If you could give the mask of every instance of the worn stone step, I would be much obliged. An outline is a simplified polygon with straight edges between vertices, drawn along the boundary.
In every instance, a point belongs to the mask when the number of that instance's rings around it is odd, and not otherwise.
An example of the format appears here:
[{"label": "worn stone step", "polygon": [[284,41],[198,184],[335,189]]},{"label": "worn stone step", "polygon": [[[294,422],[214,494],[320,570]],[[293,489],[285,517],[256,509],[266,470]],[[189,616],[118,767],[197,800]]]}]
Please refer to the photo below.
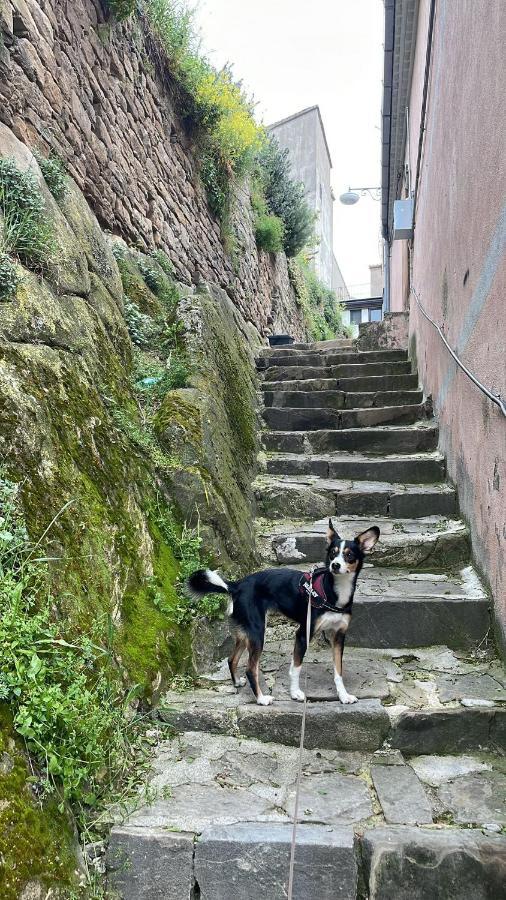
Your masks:
[{"label": "worn stone step", "polygon": [[334,452],[323,455],[315,454],[270,454],[265,463],[267,473],[275,475],[317,475],[324,478],[352,478],[356,480],[387,481],[399,480],[404,483],[433,483],[444,479],[446,470],[444,457],[439,453],[414,454],[381,456],[368,456],[357,453],[341,453]]},{"label": "worn stone step", "polygon": [[[360,574],[354,599],[352,623],[347,634],[347,645],[374,648],[426,647],[437,644],[443,636],[447,646],[453,649],[471,649],[484,640],[490,628],[489,598],[475,571],[469,566],[453,573],[422,573],[399,569],[379,568],[366,564]],[[293,626],[280,619],[280,624],[270,624],[269,634],[280,639],[293,632]],[[289,568],[307,570],[308,564],[292,564]]]},{"label": "worn stone step", "polygon": [[[337,516],[333,518],[336,529],[343,538],[352,537],[375,523],[380,529],[381,537],[368,558],[375,566],[392,567],[408,567],[430,571],[440,571],[468,563],[470,558],[470,544],[468,528],[461,520],[449,520],[444,517],[436,516],[413,519],[408,518],[395,520],[378,516],[371,523],[371,517],[349,517]],[[279,520],[275,523],[267,520],[256,520],[257,548],[266,565],[320,562],[325,556],[325,535],[328,524],[328,516],[313,522],[295,522],[291,520]]]},{"label": "worn stone step", "polygon": [[438,426],[432,421],[426,420],[413,425],[383,426],[357,428],[325,429],[301,431],[273,430],[261,432],[261,440],[265,450],[286,453],[301,453],[316,454],[335,451],[359,451],[370,454],[385,453],[416,453],[436,450],[438,441]]},{"label": "worn stone step", "polygon": [[315,378],[298,380],[276,381],[262,381],[262,387],[263,391],[327,391],[339,389],[345,392],[363,392],[374,393],[390,391],[406,391],[418,389],[418,377],[416,373],[404,375],[394,375],[347,378]]},{"label": "worn stone step", "polygon": [[334,379],[383,376],[408,375],[412,374],[412,367],[410,361],[398,361],[379,363],[354,363],[334,365],[315,365],[311,366],[289,365],[282,362],[278,365],[273,365],[271,361],[269,367],[261,370],[265,380],[270,382],[275,381],[315,379]]},{"label": "worn stone step", "polygon": [[[347,692],[357,698],[357,702],[344,705],[338,701],[333,680],[332,647],[313,643],[306,654],[300,683],[308,698],[305,739],[305,750],[376,751],[387,741],[388,746],[410,755],[490,751],[501,747],[506,730],[506,676],[503,666],[493,657],[477,661],[463,651],[453,651],[445,646],[423,648],[373,649],[347,648],[344,655],[343,676]],[[243,736],[252,739],[298,747],[303,704],[289,698],[289,666],[294,638],[271,642],[268,629],[260,666],[263,694],[272,693],[273,702],[269,707],[256,705],[248,685],[236,691],[231,684],[226,659],[219,663],[202,680],[202,686],[184,694],[169,692],[163,699],[159,715],[177,731],[202,731]]]},{"label": "worn stone step", "polygon": [[426,417],[426,410],[423,404],[406,404],[402,405],[381,407],[368,409],[346,409],[340,410],[324,408],[265,408],[262,413],[262,417],[266,424],[267,428],[278,431],[294,431],[346,429],[375,426],[396,423],[413,424]]},{"label": "worn stone step", "polygon": [[[500,828],[504,817],[500,804],[505,790],[506,776],[494,755],[404,758],[399,751],[353,752],[320,749],[303,751],[294,877],[294,898],[301,900],[316,897],[326,900],[354,900],[366,890],[371,900],[396,900],[407,895],[399,893],[398,871],[408,869],[410,896],[424,900],[430,897],[497,898],[501,897],[501,864],[506,846],[506,837],[476,828]],[[106,857],[108,894],[130,900],[178,900],[198,896],[205,900],[251,900],[260,890],[265,900],[277,900],[286,894],[299,749],[235,736],[186,731],[158,744],[149,784],[149,800],[112,829]],[[450,877],[451,893],[441,892]]]},{"label": "worn stone step", "polygon": [[369,408],[399,405],[421,404],[423,397],[422,390],[403,391],[353,392],[347,393],[341,390],[316,391],[304,390],[283,390],[271,391],[263,389],[263,401],[265,407],[282,408],[290,407],[295,408],[327,408],[336,409]]},{"label": "worn stone step", "polygon": [[374,375],[369,378],[307,378],[296,381],[262,381],[262,391],[330,391],[341,390],[347,393],[358,393],[366,391],[373,394],[383,391],[414,391],[418,389],[418,374],[409,375]]},{"label": "worn stone step", "polygon": [[403,362],[408,360],[407,350],[387,350],[362,352],[358,351],[337,350],[333,348],[326,350],[309,351],[286,348],[270,348],[262,351],[261,355],[256,361],[257,369],[264,369],[275,365],[290,366],[331,366],[345,364],[359,364]]},{"label": "worn stone step", "polygon": [[272,520],[280,517],[305,518],[317,518],[321,516],[358,515],[401,517],[409,516],[413,518],[435,515],[455,516],[458,512],[457,496],[454,488],[445,483],[426,485],[407,485],[396,483],[360,481],[348,481],[322,478],[314,475],[261,475],[252,483],[258,516]]}]

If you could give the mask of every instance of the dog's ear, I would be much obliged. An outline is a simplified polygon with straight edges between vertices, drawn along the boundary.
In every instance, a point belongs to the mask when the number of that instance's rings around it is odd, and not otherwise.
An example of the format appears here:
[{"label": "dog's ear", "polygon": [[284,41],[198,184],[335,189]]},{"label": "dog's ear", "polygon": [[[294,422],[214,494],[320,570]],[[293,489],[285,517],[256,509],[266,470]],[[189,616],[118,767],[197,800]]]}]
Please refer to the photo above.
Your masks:
[{"label": "dog's ear", "polygon": [[380,536],[380,530],[377,526],[373,526],[365,531],[357,535],[355,539],[359,544],[364,553],[369,552],[374,547]]},{"label": "dog's ear", "polygon": [[339,539],[338,535],[334,528],[331,517],[330,517],[326,534],[327,540],[327,544],[330,546],[334,539]]}]

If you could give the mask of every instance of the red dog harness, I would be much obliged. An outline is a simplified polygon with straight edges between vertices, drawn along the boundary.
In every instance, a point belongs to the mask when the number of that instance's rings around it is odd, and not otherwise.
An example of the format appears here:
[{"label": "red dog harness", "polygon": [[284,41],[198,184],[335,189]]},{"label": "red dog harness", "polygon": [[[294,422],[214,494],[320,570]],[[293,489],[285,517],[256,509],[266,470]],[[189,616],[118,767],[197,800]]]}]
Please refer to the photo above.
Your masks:
[{"label": "red dog harness", "polygon": [[325,576],[329,576],[328,568],[324,567],[313,569],[311,586],[311,572],[304,572],[301,577],[299,584],[299,594],[306,602],[310,595],[311,606],[316,609],[326,609],[335,612],[337,608],[340,613],[347,613],[351,609],[352,601],[349,601],[343,608],[337,607],[338,600],[329,578],[327,582],[327,588],[325,585]]}]

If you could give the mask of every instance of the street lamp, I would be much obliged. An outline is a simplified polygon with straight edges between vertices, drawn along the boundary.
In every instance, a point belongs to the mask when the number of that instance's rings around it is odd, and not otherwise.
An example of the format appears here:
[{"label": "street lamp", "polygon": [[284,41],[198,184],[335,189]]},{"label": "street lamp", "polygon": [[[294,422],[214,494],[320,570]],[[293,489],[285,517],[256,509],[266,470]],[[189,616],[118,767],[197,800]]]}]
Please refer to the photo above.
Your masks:
[{"label": "street lamp", "polygon": [[364,196],[367,194],[374,200],[380,201],[381,197],[381,188],[377,187],[365,187],[355,188],[349,187],[347,192],[340,195],[340,202],[346,205],[354,205],[359,201],[360,196]]},{"label": "street lamp", "polygon": [[[349,206],[354,205],[359,201],[360,197],[368,195],[374,200],[379,201],[381,198],[381,187],[365,187],[355,188],[349,187],[347,192],[340,195],[340,202]],[[383,312],[389,311],[390,307],[390,269],[389,265],[390,261],[388,244],[385,238],[383,238],[383,258],[384,280],[383,305]]]}]

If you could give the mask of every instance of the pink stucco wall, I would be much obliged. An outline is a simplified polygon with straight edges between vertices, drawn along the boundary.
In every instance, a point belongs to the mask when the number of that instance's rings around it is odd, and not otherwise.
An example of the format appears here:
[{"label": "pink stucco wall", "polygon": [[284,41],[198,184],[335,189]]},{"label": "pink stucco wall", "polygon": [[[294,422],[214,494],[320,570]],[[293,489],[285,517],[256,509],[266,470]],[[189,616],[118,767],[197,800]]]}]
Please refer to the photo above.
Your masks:
[{"label": "pink stucco wall", "polygon": [[[416,226],[413,253],[413,284],[428,312],[443,327],[449,341],[467,366],[491,389],[506,398],[506,92],[504,84],[504,48],[506,44],[506,5],[504,0],[437,0],[428,106],[416,212]],[[440,424],[440,446],[447,455],[449,474],[458,487],[461,511],[470,524],[475,562],[487,580],[493,595],[498,631],[504,641],[506,625],[506,418],[455,366],[434,328],[422,317],[412,296],[410,300],[410,343],[417,356],[420,377],[426,393],[432,394]],[[422,0],[410,102],[411,124],[411,163],[414,176],[419,133],[429,2]],[[402,253],[392,255],[392,285],[400,284]]]}]

